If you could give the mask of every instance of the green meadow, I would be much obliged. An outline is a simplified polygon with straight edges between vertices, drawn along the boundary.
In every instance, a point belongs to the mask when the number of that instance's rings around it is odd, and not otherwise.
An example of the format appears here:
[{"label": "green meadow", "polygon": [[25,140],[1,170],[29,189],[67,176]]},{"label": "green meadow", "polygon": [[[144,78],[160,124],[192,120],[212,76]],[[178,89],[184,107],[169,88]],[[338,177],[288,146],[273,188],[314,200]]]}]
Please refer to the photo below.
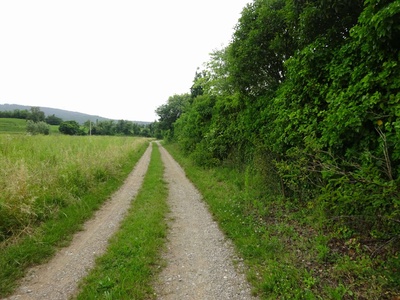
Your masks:
[{"label": "green meadow", "polygon": [[0,118],[0,135],[1,133],[14,134],[22,134],[26,132],[26,120],[11,118]]},{"label": "green meadow", "polygon": [[[10,118],[0,118],[0,134],[26,134],[26,123],[27,121],[22,119]],[[58,126],[56,125],[49,125],[50,127],[50,134],[59,134]]]}]

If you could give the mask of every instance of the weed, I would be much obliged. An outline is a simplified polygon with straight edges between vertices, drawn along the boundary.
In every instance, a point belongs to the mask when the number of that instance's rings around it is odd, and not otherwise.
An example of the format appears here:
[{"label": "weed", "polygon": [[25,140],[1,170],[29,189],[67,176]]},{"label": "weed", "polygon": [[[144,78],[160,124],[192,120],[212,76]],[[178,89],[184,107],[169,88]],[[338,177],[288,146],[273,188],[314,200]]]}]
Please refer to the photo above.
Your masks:
[{"label": "weed", "polygon": [[347,288],[342,284],[339,284],[339,285],[333,288],[328,286],[327,288],[326,286],[326,294],[328,295],[329,299],[336,300],[340,300],[344,299],[346,295],[351,296],[353,296],[353,293]]}]

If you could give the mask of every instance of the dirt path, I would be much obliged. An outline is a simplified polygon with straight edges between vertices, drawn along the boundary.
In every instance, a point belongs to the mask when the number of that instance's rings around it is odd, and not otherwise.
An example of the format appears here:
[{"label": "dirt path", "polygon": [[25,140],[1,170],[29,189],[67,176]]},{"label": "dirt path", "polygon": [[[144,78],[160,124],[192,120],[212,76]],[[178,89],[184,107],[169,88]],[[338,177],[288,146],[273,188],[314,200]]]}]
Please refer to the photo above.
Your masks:
[{"label": "dirt path", "polygon": [[95,258],[106,250],[107,242],[110,237],[118,228],[121,221],[130,205],[130,202],[137,193],[143,181],[150,160],[151,148],[150,146],[144,154],[126,180],[123,185],[104,205],[95,215],[94,218],[86,223],[83,230],[74,236],[70,246],[62,249],[48,263],[31,269],[23,280],[21,285],[17,290],[14,295],[5,299],[35,299],[39,300],[49,299],[54,300],[69,299],[76,291],[79,280],[85,276],[87,272],[94,264]]},{"label": "dirt path", "polygon": [[242,273],[236,270],[242,268],[239,261],[236,269],[232,262],[236,260],[231,243],[226,239],[219,229],[217,223],[213,221],[211,216],[201,199],[201,195],[186,177],[183,171],[164,148],[160,147],[162,157],[165,167],[165,178],[169,185],[169,204],[171,209],[170,218],[170,229],[165,257],[168,265],[159,276],[159,281],[156,285],[156,292],[158,299],[192,299],[206,300],[217,299],[256,299],[251,297],[251,289]]},{"label": "dirt path", "polygon": [[[170,219],[170,229],[165,257],[167,265],[158,278],[155,284],[155,288],[158,299],[191,300],[199,299],[204,300],[219,299],[251,299],[251,289],[242,273],[237,271],[242,269],[240,261],[235,257],[232,245],[223,235],[209,213],[199,193],[186,177],[183,171],[164,148],[160,146],[163,161],[165,165],[165,179],[169,184],[170,192],[168,201],[171,208]],[[78,283],[87,273],[94,264],[95,258],[103,253],[106,249],[108,239],[118,228],[121,221],[130,205],[131,201],[140,188],[150,160],[151,147],[149,147],[121,188],[105,204],[74,238],[69,246],[60,250],[48,263],[31,269],[13,296],[6,298],[10,300],[19,299],[42,299],[60,300],[68,299],[76,293]],[[232,262],[237,261],[236,268]]]}]

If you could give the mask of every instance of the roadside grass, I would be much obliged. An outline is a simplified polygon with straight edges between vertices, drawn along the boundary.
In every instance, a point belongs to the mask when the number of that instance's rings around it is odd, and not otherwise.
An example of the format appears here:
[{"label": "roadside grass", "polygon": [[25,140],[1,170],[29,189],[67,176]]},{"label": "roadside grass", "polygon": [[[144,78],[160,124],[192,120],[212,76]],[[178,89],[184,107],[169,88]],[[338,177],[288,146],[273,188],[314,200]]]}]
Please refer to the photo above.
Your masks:
[{"label": "roadside grass", "polygon": [[153,146],[150,164],[142,186],[128,213],[122,222],[120,229],[111,239],[106,253],[97,259],[95,267],[81,283],[81,291],[76,299],[148,299],[153,297],[152,283],[155,275],[158,271],[161,260],[160,251],[164,244],[167,230],[167,224],[165,218],[168,208],[166,201],[168,194],[167,184],[163,181],[163,166],[158,146]]},{"label": "roadside grass", "polygon": [[398,299],[400,292],[399,257],[395,255],[389,259],[371,256],[371,252],[367,249],[362,248],[356,239],[346,238],[337,223],[325,216],[323,208],[300,203],[295,201],[289,202],[277,193],[270,193],[257,176],[247,169],[240,171],[227,166],[207,169],[195,166],[189,158],[184,156],[176,144],[165,144],[168,150],[184,169],[188,177],[201,192],[213,215],[226,235],[233,241],[239,254],[248,266],[248,279],[254,288],[253,292],[263,299]]},{"label": "roadside grass", "polygon": [[0,185],[1,189],[0,200],[0,297],[11,293],[28,267],[46,261],[61,246],[68,245],[74,232],[81,229],[84,222],[89,219],[105,200],[118,188],[147,148],[149,140],[141,138],[103,137],[36,136],[12,135],[0,135]]}]

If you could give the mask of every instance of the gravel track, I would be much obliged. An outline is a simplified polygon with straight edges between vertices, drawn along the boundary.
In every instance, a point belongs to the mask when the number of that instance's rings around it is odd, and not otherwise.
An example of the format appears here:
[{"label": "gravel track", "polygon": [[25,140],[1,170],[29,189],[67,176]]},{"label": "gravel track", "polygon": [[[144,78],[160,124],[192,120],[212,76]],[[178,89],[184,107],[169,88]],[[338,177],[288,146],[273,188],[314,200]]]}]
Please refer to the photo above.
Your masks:
[{"label": "gravel track", "polygon": [[131,201],[136,195],[141,186],[149,164],[151,151],[151,146],[149,146],[144,154],[119,190],[96,212],[94,217],[85,224],[83,230],[77,233],[68,247],[62,249],[47,263],[33,268],[29,270],[26,277],[22,279],[21,285],[12,296],[6,299],[12,300],[17,299],[42,300],[46,299],[53,300],[60,300],[69,299],[77,290],[78,283],[88,272],[88,270],[94,266],[95,258],[105,252],[107,245],[108,239],[114,234],[130,205]]},{"label": "gravel track", "polygon": [[[212,218],[200,194],[193,185],[186,177],[184,172],[174,159],[168,153],[164,148],[160,146],[161,153],[165,168],[165,179],[169,185],[170,224],[170,231],[168,236],[167,249],[164,255],[167,265],[162,271],[155,288],[158,300],[171,299],[177,300],[192,299],[206,300],[217,299],[257,299],[251,296],[251,288],[248,284],[243,273],[243,265],[235,255],[231,242],[224,237],[217,224]],[[233,260],[237,262],[234,266]]]},{"label": "gravel track", "polygon": [[[171,212],[168,218],[170,226],[166,250],[163,254],[166,266],[155,280],[155,290],[157,299],[162,300],[175,299],[173,300],[256,299],[251,294],[251,288],[245,278],[243,265],[240,259],[236,256],[231,242],[224,237],[217,224],[212,218],[200,194],[193,185],[186,177],[184,172],[177,163],[158,142],[165,167],[164,179],[169,183],[169,196],[168,200]],[[109,238],[118,230],[120,223],[142,184],[150,160],[151,148],[150,145],[123,185],[96,213],[94,217],[85,224],[83,230],[75,235],[70,245],[62,249],[48,262],[29,270],[26,277],[22,279],[20,286],[13,295],[4,299],[13,300],[36,300],[40,299],[63,300],[69,299],[77,293],[78,283],[94,265],[95,258],[105,252]]]}]

